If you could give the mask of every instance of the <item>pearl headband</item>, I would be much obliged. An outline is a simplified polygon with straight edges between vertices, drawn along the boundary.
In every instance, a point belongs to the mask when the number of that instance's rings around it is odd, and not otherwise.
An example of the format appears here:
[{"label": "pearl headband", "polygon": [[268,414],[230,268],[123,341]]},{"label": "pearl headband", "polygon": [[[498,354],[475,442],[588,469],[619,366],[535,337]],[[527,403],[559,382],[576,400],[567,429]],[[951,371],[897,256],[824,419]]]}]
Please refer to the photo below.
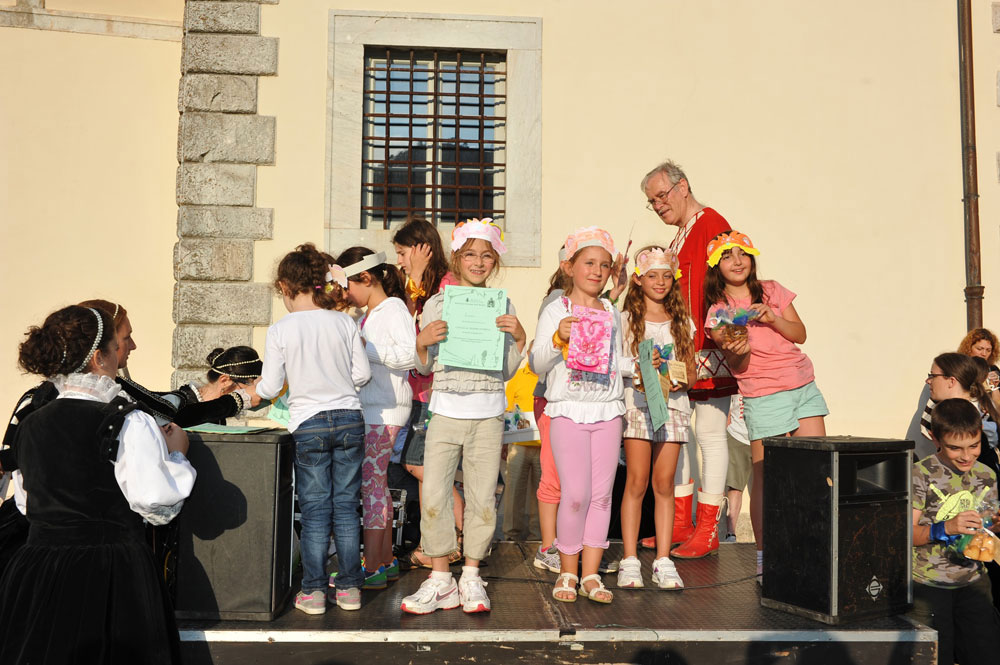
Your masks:
[{"label": "pearl headband", "polygon": [[97,334],[89,351],[80,365],[70,373],[78,373],[85,369],[87,365],[95,353],[103,336],[104,329],[103,320],[99,312],[95,309],[91,308],[86,308],[93,313],[97,320],[98,328]]}]

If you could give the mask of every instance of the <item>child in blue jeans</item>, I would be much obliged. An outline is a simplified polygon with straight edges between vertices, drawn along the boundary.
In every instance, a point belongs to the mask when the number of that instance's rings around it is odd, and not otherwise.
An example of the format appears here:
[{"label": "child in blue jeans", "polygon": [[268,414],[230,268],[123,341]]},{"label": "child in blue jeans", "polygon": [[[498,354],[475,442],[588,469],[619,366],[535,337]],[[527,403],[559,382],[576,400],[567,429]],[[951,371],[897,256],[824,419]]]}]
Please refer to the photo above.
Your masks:
[{"label": "child in blue jeans", "polygon": [[279,264],[275,284],[289,313],[268,329],[262,375],[256,391],[264,400],[278,396],[287,380],[290,421],[288,427],[295,441],[296,488],[301,514],[302,587],[295,598],[295,607],[308,614],[322,614],[326,612],[328,582],[325,567],[332,523],[340,573],[335,578],[337,606],[345,610],[360,610],[360,588],[364,581],[360,556],[360,525],[358,517],[364,449],[364,424],[357,388],[370,380],[370,366],[355,322],[344,313],[332,311],[348,282],[341,268],[310,244],[303,244],[285,256]]}]

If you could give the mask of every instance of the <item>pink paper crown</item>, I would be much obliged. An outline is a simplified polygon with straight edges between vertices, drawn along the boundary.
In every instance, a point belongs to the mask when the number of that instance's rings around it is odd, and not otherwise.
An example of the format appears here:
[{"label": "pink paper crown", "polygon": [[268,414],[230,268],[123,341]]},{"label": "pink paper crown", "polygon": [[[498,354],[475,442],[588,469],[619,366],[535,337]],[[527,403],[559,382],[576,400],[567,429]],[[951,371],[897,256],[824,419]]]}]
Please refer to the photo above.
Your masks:
[{"label": "pink paper crown", "polygon": [[451,251],[455,252],[460,250],[463,245],[470,239],[476,238],[486,240],[500,256],[506,253],[507,249],[503,241],[504,235],[499,226],[495,224],[491,218],[473,219],[458,223],[452,233]]},{"label": "pink paper crown", "polygon": [[325,292],[330,293],[333,289],[332,283],[336,283],[346,290],[348,283],[346,274],[344,270],[340,265],[328,265],[328,271],[325,276],[325,284],[314,286],[317,290],[322,288]]},{"label": "pink paper crown", "polygon": [[668,270],[675,279],[679,279],[680,273],[677,256],[673,252],[659,248],[652,248],[640,252],[635,259],[636,263],[635,270],[636,275],[641,276],[654,269],[661,269]]},{"label": "pink paper crown", "polygon": [[596,226],[577,228],[568,236],[564,245],[567,259],[572,258],[578,252],[586,247],[595,246],[604,248],[613,257],[617,256],[612,236],[606,231]]}]

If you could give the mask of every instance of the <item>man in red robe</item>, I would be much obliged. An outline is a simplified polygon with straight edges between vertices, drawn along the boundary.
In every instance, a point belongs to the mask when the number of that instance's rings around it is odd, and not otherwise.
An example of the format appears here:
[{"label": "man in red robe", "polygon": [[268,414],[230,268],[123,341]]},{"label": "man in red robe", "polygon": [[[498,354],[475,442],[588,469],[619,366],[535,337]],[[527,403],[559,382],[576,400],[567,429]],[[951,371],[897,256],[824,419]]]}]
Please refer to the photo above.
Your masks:
[{"label": "man in red robe", "polygon": [[[708,242],[718,234],[730,230],[729,224],[718,212],[701,204],[695,197],[687,176],[677,164],[668,160],[650,171],[642,180],[641,187],[647,199],[647,207],[655,213],[664,224],[678,228],[669,249],[677,254],[681,272],[679,283],[693,320],[697,375],[689,394],[695,413],[694,421],[695,437],[702,454],[701,487],[699,492],[696,525],[691,525],[693,484],[685,471],[676,484],[673,541],[682,543],[670,553],[678,558],[701,558],[718,549],[718,522],[722,514],[728,461],[726,429],[730,401],[737,388],[721,352],[703,330],[706,314],[703,286],[707,266],[706,249]],[[689,469],[690,460],[678,464],[678,469]]]}]

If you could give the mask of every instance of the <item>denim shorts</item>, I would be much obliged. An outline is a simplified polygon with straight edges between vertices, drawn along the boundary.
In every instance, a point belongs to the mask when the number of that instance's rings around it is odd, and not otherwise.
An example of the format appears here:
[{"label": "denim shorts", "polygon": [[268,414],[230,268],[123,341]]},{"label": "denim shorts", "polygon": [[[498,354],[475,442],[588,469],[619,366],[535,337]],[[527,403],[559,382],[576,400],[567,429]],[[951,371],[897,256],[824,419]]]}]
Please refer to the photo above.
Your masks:
[{"label": "denim shorts", "polygon": [[430,416],[429,407],[429,402],[424,402],[413,400],[410,419],[407,429],[407,438],[401,454],[401,460],[404,465],[419,466],[424,466],[424,453],[427,428],[427,422]]},{"label": "denim shorts", "polygon": [[814,381],[800,387],[759,397],[744,397],[744,417],[751,441],[773,436],[781,436],[799,428],[799,420],[810,417],[825,416],[829,414],[829,408]]}]

